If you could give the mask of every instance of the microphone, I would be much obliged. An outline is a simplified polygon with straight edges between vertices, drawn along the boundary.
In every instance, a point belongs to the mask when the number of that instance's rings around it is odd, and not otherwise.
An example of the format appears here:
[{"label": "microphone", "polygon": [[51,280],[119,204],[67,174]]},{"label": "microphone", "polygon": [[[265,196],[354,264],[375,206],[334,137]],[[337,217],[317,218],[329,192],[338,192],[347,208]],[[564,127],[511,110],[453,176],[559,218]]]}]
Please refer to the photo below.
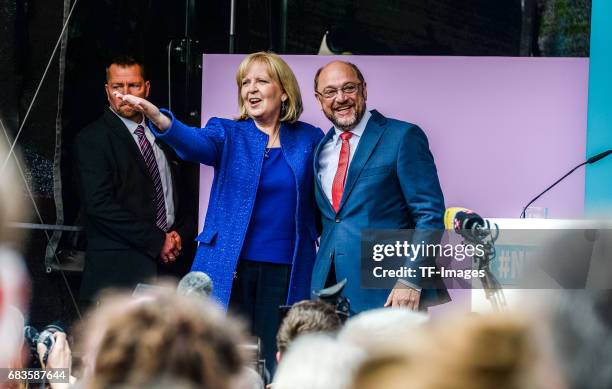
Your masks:
[{"label": "microphone", "polygon": [[465,208],[457,207],[452,207],[445,210],[444,223],[446,229],[452,229],[458,232],[461,230],[470,230],[478,228],[486,228],[486,223],[484,219],[473,211]]},{"label": "microphone", "polygon": [[183,277],[180,281],[177,287],[177,294],[184,296],[206,297],[210,296],[213,290],[213,282],[209,275],[203,272],[193,271]]},{"label": "microphone", "polygon": [[446,209],[444,217],[445,229],[452,229],[463,238],[463,243],[468,242],[472,244],[476,243],[483,246],[484,254],[474,254],[473,260],[478,270],[484,270],[485,274],[481,281],[486,297],[491,303],[495,311],[500,311],[504,309],[506,305],[506,301],[500,283],[492,272],[490,266],[491,261],[496,258],[495,242],[499,235],[499,229],[496,223],[493,223],[483,218],[473,211],[465,208],[455,207]]},{"label": "microphone", "polygon": [[611,154],[612,154],[612,150],[607,150],[607,151],[600,153],[588,159],[587,159],[586,163],[589,164],[590,164],[594,163],[606,157]]},{"label": "microphone", "polygon": [[524,206],[520,216],[524,220],[525,216],[526,209],[543,195],[579,168],[587,164],[592,164],[606,157],[611,154],[612,154],[612,150],[607,150],[589,158],[584,162],[576,166],[563,176],[555,182],[534,198],[526,205]]},{"label": "microphone", "polygon": [[[488,239],[495,240],[499,232],[496,224],[490,222],[471,210],[459,207],[451,207],[446,210],[444,218],[445,226],[446,229],[453,230],[467,241],[476,242],[483,242]],[[491,233],[491,229],[495,230],[493,234]]]}]

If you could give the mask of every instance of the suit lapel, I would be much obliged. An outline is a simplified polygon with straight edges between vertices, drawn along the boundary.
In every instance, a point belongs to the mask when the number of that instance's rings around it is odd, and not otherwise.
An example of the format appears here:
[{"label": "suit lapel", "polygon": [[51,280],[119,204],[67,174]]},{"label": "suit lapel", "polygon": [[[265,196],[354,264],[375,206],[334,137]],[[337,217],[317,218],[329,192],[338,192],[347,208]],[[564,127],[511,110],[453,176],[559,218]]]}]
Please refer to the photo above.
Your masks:
[{"label": "suit lapel", "polygon": [[112,128],[116,135],[123,140],[127,144],[131,154],[133,155],[138,165],[148,178],[150,174],[146,165],[146,163],[139,148],[131,134],[127,128],[121,120],[112,112],[108,109],[104,114],[104,118],[110,128]]},{"label": "suit lapel", "polygon": [[350,164],[344,188],[342,199],[339,206],[339,211],[341,210],[352,190],[362,170],[375,148],[379,140],[385,129],[384,125],[387,119],[375,110],[371,111],[372,115],[367,125],[359,142],[353,158]]},{"label": "suit lapel", "polygon": [[333,126],[325,135],[319,143],[316,148],[313,160],[314,169],[317,191],[321,194],[321,198],[323,198],[328,206],[329,210],[335,213],[330,202],[325,193],[319,175],[320,166],[319,165],[319,157],[324,145],[333,137],[335,131]]}]

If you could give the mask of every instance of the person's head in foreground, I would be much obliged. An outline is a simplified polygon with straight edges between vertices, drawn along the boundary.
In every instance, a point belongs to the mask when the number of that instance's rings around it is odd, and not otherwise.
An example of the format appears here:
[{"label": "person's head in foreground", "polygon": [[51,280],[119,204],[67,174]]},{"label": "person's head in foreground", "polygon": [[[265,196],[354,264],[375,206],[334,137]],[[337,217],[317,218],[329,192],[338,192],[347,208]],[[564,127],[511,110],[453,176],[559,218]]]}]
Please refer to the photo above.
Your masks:
[{"label": "person's head in foreground", "polygon": [[306,334],[296,339],[282,359],[275,375],[272,387],[276,389],[348,389],[355,371],[366,355],[361,350],[349,344],[345,344],[329,336],[318,334]]},{"label": "person's head in foreground", "polygon": [[287,350],[292,342],[300,335],[308,333],[326,333],[333,332],[339,329],[342,323],[333,306],[323,301],[318,301],[304,300],[293,305],[281,323],[277,336],[277,361],[280,361],[281,357]]},{"label": "person's head in foreground", "polygon": [[341,341],[355,345],[369,352],[395,344],[399,338],[401,339],[413,337],[421,328],[429,322],[429,316],[423,313],[401,308],[381,308],[364,312],[349,319],[337,336]]},{"label": "person's head in foreground", "polygon": [[[425,329],[414,335],[414,339],[407,338],[399,339],[393,347],[388,347],[386,351],[380,350],[369,358],[359,369],[352,388],[357,389],[516,389],[542,388],[537,371],[540,360],[536,350],[537,346],[530,326],[527,321],[509,316],[467,316],[453,321],[453,325],[442,325],[435,328]],[[414,341],[418,345],[409,345]]]},{"label": "person's head in foreground", "polygon": [[23,241],[23,230],[9,227],[8,222],[27,222],[28,213],[24,203],[25,198],[23,182],[18,173],[19,157],[14,153],[9,156],[10,146],[3,135],[0,139],[0,340],[0,367],[22,367],[23,360],[22,351],[24,318],[27,314],[30,284],[27,270],[20,255],[15,249],[20,247]]},{"label": "person's head in foreground", "polygon": [[539,312],[548,311],[546,320],[541,320],[545,330],[549,337],[549,352],[554,368],[560,372],[559,380],[565,383],[566,388],[578,388],[583,389],[612,387],[612,330],[606,322],[606,315],[610,315],[610,304],[612,300],[609,291],[587,290],[565,290],[556,292],[552,298],[547,298]]},{"label": "person's head in foreground", "polygon": [[155,295],[135,299],[125,295],[110,296],[104,299],[99,308],[93,311],[81,328],[85,352],[84,363],[89,371],[85,373],[84,388],[105,388],[113,386],[142,387],[163,379],[194,384],[199,388],[222,389],[229,388],[233,379],[241,372],[243,361],[237,344],[242,341],[242,333],[238,324],[229,319],[215,306],[205,300],[186,297],[167,292],[161,292]]}]

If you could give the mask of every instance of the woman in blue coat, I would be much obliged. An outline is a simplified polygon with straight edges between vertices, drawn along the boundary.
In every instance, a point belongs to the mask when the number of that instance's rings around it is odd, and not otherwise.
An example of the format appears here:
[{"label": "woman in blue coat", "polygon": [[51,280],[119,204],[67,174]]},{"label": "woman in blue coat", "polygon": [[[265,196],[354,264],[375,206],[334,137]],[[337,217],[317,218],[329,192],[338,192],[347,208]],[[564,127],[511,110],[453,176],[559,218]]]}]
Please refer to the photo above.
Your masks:
[{"label": "woman in blue coat", "polygon": [[313,152],[323,135],[322,130],[297,120],[303,110],[299,87],[295,76],[287,64],[276,54],[260,52],[247,56],[239,66],[236,76],[240,114],[238,120],[211,118],[203,129],[188,127],[179,121],[168,111],[159,109],[147,101],[130,95],[122,96],[125,101],[144,113],[149,119],[156,136],[174,148],[181,158],[215,167],[215,173],[203,231],[197,238],[200,244],[191,270],[205,272],[212,278],[214,285],[213,296],[222,304],[238,311],[250,319],[253,333],[262,339],[267,362],[272,363],[275,349],[274,342],[280,318],[278,306],[309,298],[310,279],[315,256],[316,229],[315,224],[316,206],[314,201]]}]

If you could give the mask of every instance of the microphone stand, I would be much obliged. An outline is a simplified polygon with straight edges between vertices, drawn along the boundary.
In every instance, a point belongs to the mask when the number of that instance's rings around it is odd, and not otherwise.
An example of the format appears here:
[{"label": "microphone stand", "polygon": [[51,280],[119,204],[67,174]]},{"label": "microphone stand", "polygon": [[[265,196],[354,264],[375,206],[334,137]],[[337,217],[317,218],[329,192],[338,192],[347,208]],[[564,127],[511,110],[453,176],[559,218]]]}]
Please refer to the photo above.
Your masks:
[{"label": "microphone stand", "polygon": [[537,196],[528,203],[523,209],[520,216],[521,219],[524,219],[526,210],[529,206],[537,200],[560,182],[570,175],[577,169],[587,164],[592,164],[606,157],[611,154],[612,154],[612,150],[608,150],[591,157],[584,162],[578,165],[572,169],[567,173],[547,188]]},{"label": "microphone stand", "polygon": [[491,271],[490,266],[492,260],[496,258],[495,242],[499,235],[499,229],[496,224],[491,225],[488,220],[484,220],[486,224],[484,228],[478,228],[472,231],[461,230],[459,233],[462,238],[462,244],[470,243],[475,244],[480,244],[484,245],[484,255],[476,255],[472,258],[479,270],[484,270],[485,275],[481,280],[485,296],[490,302],[494,311],[499,312],[505,310],[507,304],[503,289],[495,276]]},{"label": "microphone stand", "polygon": [[542,196],[572,173],[579,168],[585,165],[588,162],[583,162],[572,169],[567,173],[547,188],[537,196],[530,201],[523,209],[521,213],[520,218],[523,219],[525,218],[526,209],[532,204],[536,201]]}]

